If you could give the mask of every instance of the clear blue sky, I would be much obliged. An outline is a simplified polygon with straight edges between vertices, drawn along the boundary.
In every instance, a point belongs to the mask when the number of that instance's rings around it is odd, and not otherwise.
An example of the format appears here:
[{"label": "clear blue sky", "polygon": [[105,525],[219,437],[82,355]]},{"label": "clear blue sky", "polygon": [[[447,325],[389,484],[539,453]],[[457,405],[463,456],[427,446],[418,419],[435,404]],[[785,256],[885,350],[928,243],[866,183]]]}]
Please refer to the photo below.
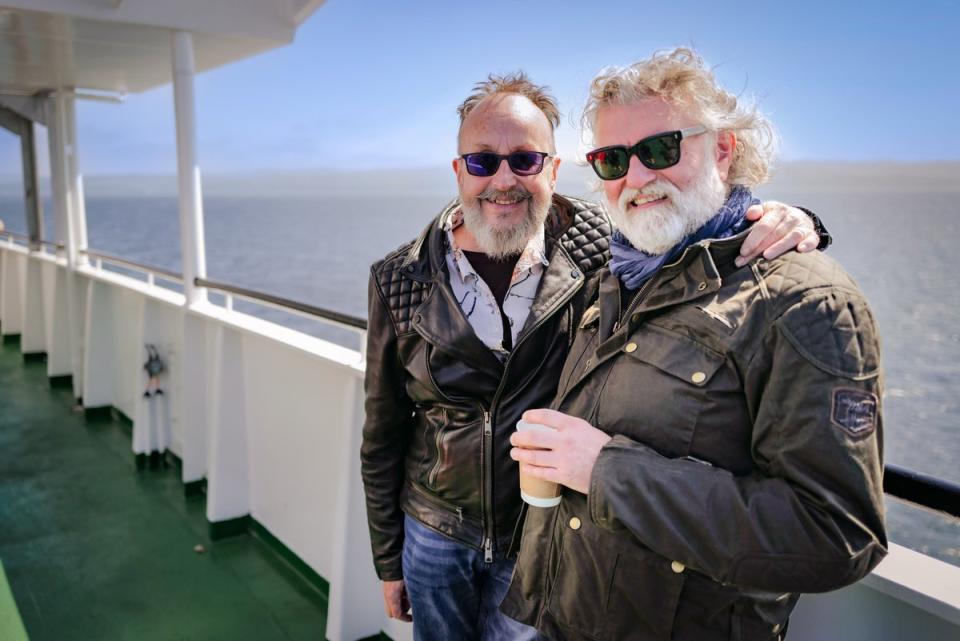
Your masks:
[{"label": "clear blue sky", "polygon": [[[200,161],[205,172],[437,165],[447,163],[455,152],[456,106],[487,73],[525,69],[536,82],[550,84],[566,116],[558,137],[561,156],[573,157],[577,151],[576,121],[590,80],[603,65],[628,63],[661,48],[684,44],[698,48],[728,88],[756,97],[783,135],[782,158],[789,160],[896,161],[915,162],[960,159],[960,4],[955,0],[908,2],[642,2],[375,2],[371,0],[329,0],[301,27],[293,44],[197,77],[197,99]],[[175,173],[172,90],[168,87],[130,96],[122,106],[81,102],[78,111],[82,171],[86,174]],[[9,174],[19,155],[10,136],[0,136],[0,173]]]}]

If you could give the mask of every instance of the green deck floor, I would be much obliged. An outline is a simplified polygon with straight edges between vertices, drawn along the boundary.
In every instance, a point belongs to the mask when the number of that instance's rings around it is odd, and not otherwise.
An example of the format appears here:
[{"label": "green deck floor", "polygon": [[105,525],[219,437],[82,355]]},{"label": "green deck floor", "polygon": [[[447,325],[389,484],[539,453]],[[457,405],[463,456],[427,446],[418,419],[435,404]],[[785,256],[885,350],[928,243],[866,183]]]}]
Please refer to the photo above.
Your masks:
[{"label": "green deck floor", "polygon": [[[255,641],[324,639],[327,599],[259,538],[247,534],[210,543],[202,498],[185,499],[176,467],[136,471],[130,447],[130,428],[110,419],[88,420],[71,411],[72,391],[50,387],[44,362],[23,362],[17,343],[0,343],[0,558],[30,641]],[[197,543],[207,547],[203,555],[193,551]]]}]

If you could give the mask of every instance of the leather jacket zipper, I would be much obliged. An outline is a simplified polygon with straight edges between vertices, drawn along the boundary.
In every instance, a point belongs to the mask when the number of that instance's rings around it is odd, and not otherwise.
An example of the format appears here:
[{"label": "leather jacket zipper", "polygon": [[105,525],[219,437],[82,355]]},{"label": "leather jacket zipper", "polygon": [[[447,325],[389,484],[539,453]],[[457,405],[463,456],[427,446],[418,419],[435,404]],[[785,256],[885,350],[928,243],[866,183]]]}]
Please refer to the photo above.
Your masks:
[{"label": "leather jacket zipper", "polygon": [[407,484],[427,501],[449,512],[452,512],[456,514],[459,522],[462,523],[464,519],[462,507],[456,505],[448,502],[424,490],[415,483]]},{"label": "leather jacket zipper", "polygon": [[435,440],[437,456],[436,460],[428,476],[428,481],[431,487],[435,486],[437,477],[441,466],[441,451],[444,434],[442,430],[438,429]]},{"label": "leather jacket zipper", "polygon": [[446,432],[444,429],[447,425],[447,419],[446,410],[442,409],[442,419],[440,425],[438,425],[435,436],[436,460],[428,475],[428,482],[431,487],[435,486],[437,477],[441,466],[442,457],[441,455],[442,445]]},{"label": "leather jacket zipper", "polygon": [[493,513],[492,500],[493,466],[492,462],[493,444],[492,422],[491,411],[483,409],[483,447],[484,469],[483,490],[484,526],[485,530],[483,543],[484,559],[485,563],[492,563],[493,559],[492,551]]},{"label": "leather jacket zipper", "polygon": [[536,323],[518,337],[517,341],[507,357],[500,382],[491,402],[490,408],[481,407],[484,417],[482,483],[481,501],[484,514],[484,538],[483,543],[484,559],[485,563],[493,563],[493,535],[494,528],[493,519],[493,438],[492,419],[500,396],[505,386],[511,360],[516,352],[526,339],[534,334],[558,309],[562,308],[583,285],[586,280],[585,275],[578,278],[575,286],[568,291],[566,295],[554,303],[554,307],[549,313],[545,313]]}]

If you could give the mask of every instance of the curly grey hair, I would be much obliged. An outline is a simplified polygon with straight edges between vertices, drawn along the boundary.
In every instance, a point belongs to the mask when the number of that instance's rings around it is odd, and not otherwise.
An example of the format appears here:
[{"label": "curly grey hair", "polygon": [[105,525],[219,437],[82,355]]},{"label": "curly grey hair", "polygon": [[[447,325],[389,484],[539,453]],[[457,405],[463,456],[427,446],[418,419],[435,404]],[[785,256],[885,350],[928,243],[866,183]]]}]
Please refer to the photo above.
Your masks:
[{"label": "curly grey hair", "polygon": [[687,110],[711,131],[733,131],[737,139],[734,155],[727,180],[728,184],[759,185],[768,179],[771,164],[777,150],[778,136],[774,128],[753,104],[742,105],[737,97],[719,86],[712,72],[697,53],[687,48],[677,48],[670,51],[657,52],[650,58],[625,67],[607,67],[592,82],[582,121],[585,133],[593,132],[599,110],[610,104],[630,104],[653,98],[659,98]]}]

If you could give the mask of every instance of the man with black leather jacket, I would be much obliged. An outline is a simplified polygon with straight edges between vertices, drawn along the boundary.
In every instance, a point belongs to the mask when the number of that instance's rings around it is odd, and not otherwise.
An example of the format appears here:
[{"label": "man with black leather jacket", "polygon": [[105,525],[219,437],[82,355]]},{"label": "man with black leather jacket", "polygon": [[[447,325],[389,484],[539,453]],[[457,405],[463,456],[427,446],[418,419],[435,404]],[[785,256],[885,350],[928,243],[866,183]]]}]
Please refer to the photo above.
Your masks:
[{"label": "man with black leather jacket", "polygon": [[[599,204],[554,194],[558,167],[553,134],[560,115],[552,98],[522,74],[487,79],[460,107],[459,154],[452,162],[460,197],[445,208],[412,243],[405,244],[371,267],[362,468],[375,568],[383,584],[387,615],[409,621],[412,603],[416,639],[533,639],[537,632],[499,613],[498,606],[508,586],[513,562],[505,553],[520,520],[521,508],[516,463],[509,458],[509,436],[525,409],[546,406],[555,394],[560,371],[585,305],[594,295],[591,277],[608,261],[609,219]],[[743,252],[777,254],[799,244],[802,251],[815,248],[819,240],[809,219],[797,209],[769,203],[750,212],[753,219],[763,216]]]}]

